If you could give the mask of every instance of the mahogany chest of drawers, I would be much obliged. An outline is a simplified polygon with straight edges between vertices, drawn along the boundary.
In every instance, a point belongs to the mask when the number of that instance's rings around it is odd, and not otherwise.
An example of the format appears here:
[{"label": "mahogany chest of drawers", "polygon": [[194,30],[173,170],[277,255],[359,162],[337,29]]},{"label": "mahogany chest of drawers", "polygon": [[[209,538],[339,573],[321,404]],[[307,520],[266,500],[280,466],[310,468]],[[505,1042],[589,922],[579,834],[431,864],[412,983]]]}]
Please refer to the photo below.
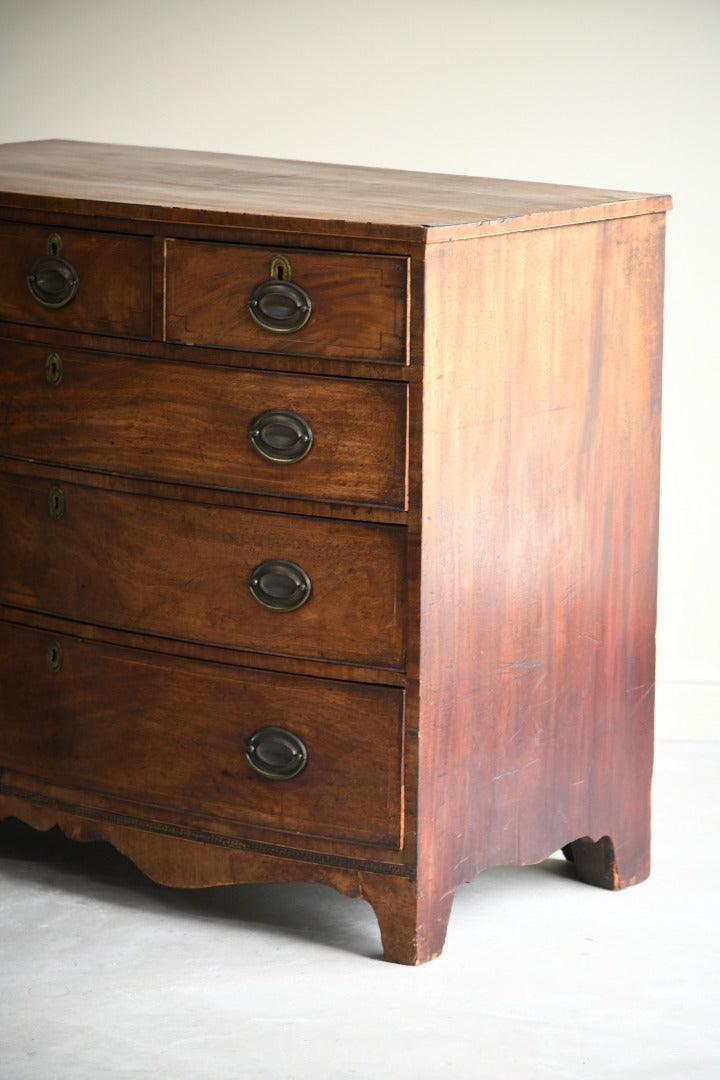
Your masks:
[{"label": "mahogany chest of drawers", "polygon": [[107,839],[158,881],[181,886],[298,880],[324,882],[374,905],[387,959],[416,964],[440,953],[455,887],[489,866],[538,862],[562,845],[583,880],[618,888],[647,876],[652,745],[663,246],[666,197],[553,186],[80,143],[40,142],[0,147],[0,814],[80,839]]}]

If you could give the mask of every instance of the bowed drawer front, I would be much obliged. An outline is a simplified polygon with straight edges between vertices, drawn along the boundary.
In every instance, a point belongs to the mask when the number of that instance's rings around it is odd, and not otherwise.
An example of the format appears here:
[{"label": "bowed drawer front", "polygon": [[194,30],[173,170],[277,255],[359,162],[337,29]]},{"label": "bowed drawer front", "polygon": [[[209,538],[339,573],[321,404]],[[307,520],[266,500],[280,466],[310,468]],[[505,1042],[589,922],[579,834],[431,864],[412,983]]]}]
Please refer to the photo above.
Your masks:
[{"label": "bowed drawer front", "polygon": [[[335,837],[388,847],[400,846],[403,691],[396,689],[280,675],[188,660],[176,665],[156,654],[86,642],[67,636],[0,624],[0,667],[7,704],[33,720],[5,734],[1,743],[4,766],[70,787],[82,786],[86,802],[97,804],[99,795],[114,795],[130,803],[153,807],[153,812],[191,807],[209,828],[213,819],[303,836],[303,847],[311,836]],[[292,780],[272,780],[272,767],[282,768],[283,741],[266,732],[286,729],[287,746],[297,745],[305,756],[301,770]],[[269,763],[270,779],[249,762],[246,748],[253,737]],[[116,715],[118,699],[123,701],[122,722]]]},{"label": "bowed drawer front", "polygon": [[401,668],[404,662],[406,537],[404,528],[239,510],[9,475],[0,476],[0,500],[4,505],[0,536],[6,557],[0,567],[0,601],[76,620],[231,647]]},{"label": "bowed drawer front", "polygon": [[284,881],[323,882],[374,905],[387,959],[415,964],[439,954],[456,886],[489,866],[538,862],[562,846],[581,879],[615,889],[648,875],[656,562],[664,196],[53,141],[0,146],[0,816],[116,845],[154,879],[177,886]]},{"label": "bowed drawer front", "polygon": [[0,340],[0,454],[100,471],[240,491],[340,502],[374,504],[402,509],[406,507],[407,387],[401,383],[310,377],[183,363],[174,363],[55,347],[49,339],[42,345]]}]

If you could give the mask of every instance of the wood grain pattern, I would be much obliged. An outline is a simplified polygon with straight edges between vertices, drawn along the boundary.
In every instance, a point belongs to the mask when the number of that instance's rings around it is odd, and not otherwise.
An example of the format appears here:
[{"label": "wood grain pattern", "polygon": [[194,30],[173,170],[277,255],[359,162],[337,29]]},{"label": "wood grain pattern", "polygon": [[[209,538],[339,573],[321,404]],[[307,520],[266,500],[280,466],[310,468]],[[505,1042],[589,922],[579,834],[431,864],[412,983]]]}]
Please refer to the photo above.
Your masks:
[{"label": "wood grain pattern", "polygon": [[421,683],[420,884],[424,875],[443,873],[446,891],[489,865],[534,863],[575,838],[611,837],[617,886],[640,880],[648,874],[658,490],[663,224],[659,215],[434,249],[428,257],[424,402]]},{"label": "wood grain pattern", "polygon": [[[302,834],[297,842],[304,847],[312,836],[328,836],[398,848],[402,837],[402,691],[317,679],[305,679],[153,655],[0,623],[0,673],[7,716],[26,715],[30,724],[0,723],[0,759],[5,767],[81,789],[80,802],[93,806],[95,791],[150,808],[169,807],[181,813],[190,805],[196,817],[233,821],[236,831],[249,823],[271,830]],[[305,770],[292,780],[269,780],[254,772],[244,756],[247,740],[256,730],[269,725],[285,727],[304,741],[309,754]],[[46,649],[56,643],[62,648],[62,665],[56,673],[47,668]]]},{"label": "wood grain pattern", "polygon": [[[407,390],[402,384],[374,383],[243,371],[63,349],[58,353],[64,374],[58,386],[48,384],[44,367],[51,347],[0,340],[0,454],[102,471],[283,496],[405,507]],[[314,441],[310,454],[295,464],[267,462],[253,447],[247,433],[253,419],[268,409],[294,410],[310,424]]]},{"label": "wood grain pattern", "polygon": [[[40,226],[0,222],[0,245],[3,255],[2,288],[0,292],[0,319],[41,326],[142,338],[151,336],[151,241],[145,237],[116,235],[91,231],[57,229],[51,219],[47,226]],[[27,278],[35,262],[45,255],[48,236],[57,231],[63,242],[62,255],[73,267],[79,278],[78,292],[63,308],[46,308],[34,298],[28,287]]]},{"label": "wood grain pattern", "polygon": [[669,197],[549,184],[290,161],[164,149],[50,140],[0,146],[0,206],[53,209],[175,222],[202,220],[219,225],[323,234],[434,242],[581,222],[669,209]]},{"label": "wood grain pattern", "polygon": [[[64,484],[65,512],[58,521],[49,517],[48,501],[52,485],[33,476],[0,475],[0,600],[12,606],[54,614],[77,620],[187,640],[260,651],[402,668],[405,654],[405,528],[380,526],[229,509]],[[248,586],[252,570],[267,559],[288,559],[304,569],[313,583],[309,601],[290,613],[265,610],[252,598]]]},{"label": "wood grain pattern", "polygon": [[[166,338],[169,342],[291,354],[354,358],[399,363],[405,363],[407,261],[393,257],[255,248],[243,245],[167,240]],[[289,259],[293,283],[303,288],[312,301],[312,314],[303,328],[289,333],[277,333],[256,325],[246,305],[256,287],[269,279],[272,259],[279,254]]]},{"label": "wood grain pattern", "polygon": [[[563,846],[582,880],[612,889],[641,881],[649,868],[664,220],[669,198],[587,189],[49,141],[0,148],[0,215],[12,221],[4,236],[44,235],[50,221],[70,237],[108,237],[117,258],[97,262],[98,306],[79,299],[37,325],[18,302],[0,311],[0,606],[5,693],[0,701],[0,809],[42,829],[58,823],[71,837],[108,839],[157,880],[179,885],[286,880],[320,880],[372,903],[388,958],[407,965],[424,962],[441,951],[455,888],[489,866],[536,862]],[[279,343],[242,319],[247,293],[266,276],[269,256],[288,252],[296,282],[311,287],[315,309],[305,329]],[[282,472],[251,455],[247,414],[278,407],[309,412],[318,443],[304,463]],[[248,774],[241,748],[255,722],[296,728],[311,748],[311,765],[291,785]],[[250,571],[268,557],[290,559],[309,571],[312,599],[294,613],[267,612],[249,596]],[[44,357],[53,348],[67,361],[67,377],[52,388],[43,377]],[[62,668],[50,673],[44,651],[50,636],[64,642]],[[53,484],[65,493],[65,513],[51,520],[47,501]]]}]

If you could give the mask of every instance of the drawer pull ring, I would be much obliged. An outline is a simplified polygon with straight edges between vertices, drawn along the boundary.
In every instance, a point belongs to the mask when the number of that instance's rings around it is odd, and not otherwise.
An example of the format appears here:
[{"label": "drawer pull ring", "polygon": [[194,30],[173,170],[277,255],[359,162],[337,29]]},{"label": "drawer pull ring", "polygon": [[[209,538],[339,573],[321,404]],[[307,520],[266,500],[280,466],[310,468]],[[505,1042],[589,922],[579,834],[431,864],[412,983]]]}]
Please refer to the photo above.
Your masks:
[{"label": "drawer pull ring", "polygon": [[290,731],[277,727],[265,727],[257,731],[249,738],[245,750],[246,758],[254,770],[262,776],[271,779],[290,779],[296,776],[305,768],[308,758],[307,750],[302,740]]},{"label": "drawer pull ring", "polygon": [[285,560],[267,560],[256,567],[250,577],[249,588],[253,597],[260,605],[269,610],[279,612],[286,612],[296,610],[308,601],[311,591],[311,580],[305,571],[295,563]]},{"label": "drawer pull ring", "polygon": [[30,290],[35,299],[45,307],[54,308],[59,308],[65,305],[73,298],[77,291],[79,283],[78,275],[69,262],[63,258],[53,255],[46,255],[37,260],[33,266],[27,279]]},{"label": "drawer pull ring", "polygon": [[255,450],[263,457],[271,461],[281,463],[294,463],[304,458],[312,446],[313,436],[310,426],[302,417],[290,411],[280,410],[268,410],[255,417],[249,427],[249,436]]},{"label": "drawer pull ring", "polygon": [[255,322],[263,328],[276,333],[287,333],[299,330],[307,323],[312,311],[312,305],[309,295],[299,286],[291,282],[291,269],[288,260],[282,256],[276,256],[271,262],[269,279],[256,287],[248,302],[248,309]]}]

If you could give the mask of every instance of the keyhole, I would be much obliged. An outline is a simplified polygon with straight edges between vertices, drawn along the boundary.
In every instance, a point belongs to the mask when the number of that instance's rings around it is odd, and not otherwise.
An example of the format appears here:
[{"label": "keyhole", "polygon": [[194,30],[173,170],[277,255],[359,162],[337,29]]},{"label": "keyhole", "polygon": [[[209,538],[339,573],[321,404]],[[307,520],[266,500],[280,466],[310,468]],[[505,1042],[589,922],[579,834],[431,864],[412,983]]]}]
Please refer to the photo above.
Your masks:
[{"label": "keyhole", "polygon": [[60,356],[56,353],[52,353],[47,356],[45,367],[46,377],[48,383],[53,386],[57,386],[61,382],[63,375],[63,368]]},{"label": "keyhole", "polygon": [[277,281],[285,281],[289,282],[292,278],[290,265],[285,256],[278,255],[273,257],[270,266],[270,278]]},{"label": "keyhole", "polygon": [[51,641],[48,645],[46,651],[46,662],[50,671],[54,673],[58,672],[62,668],[63,655],[61,646],[58,641]]},{"label": "keyhole", "polygon": [[53,487],[50,491],[48,499],[49,512],[51,517],[56,520],[63,516],[65,509],[65,499],[64,494],[59,487]]},{"label": "keyhole", "polygon": [[47,254],[56,257],[61,254],[63,245],[60,235],[52,232],[47,239],[46,248]]}]

